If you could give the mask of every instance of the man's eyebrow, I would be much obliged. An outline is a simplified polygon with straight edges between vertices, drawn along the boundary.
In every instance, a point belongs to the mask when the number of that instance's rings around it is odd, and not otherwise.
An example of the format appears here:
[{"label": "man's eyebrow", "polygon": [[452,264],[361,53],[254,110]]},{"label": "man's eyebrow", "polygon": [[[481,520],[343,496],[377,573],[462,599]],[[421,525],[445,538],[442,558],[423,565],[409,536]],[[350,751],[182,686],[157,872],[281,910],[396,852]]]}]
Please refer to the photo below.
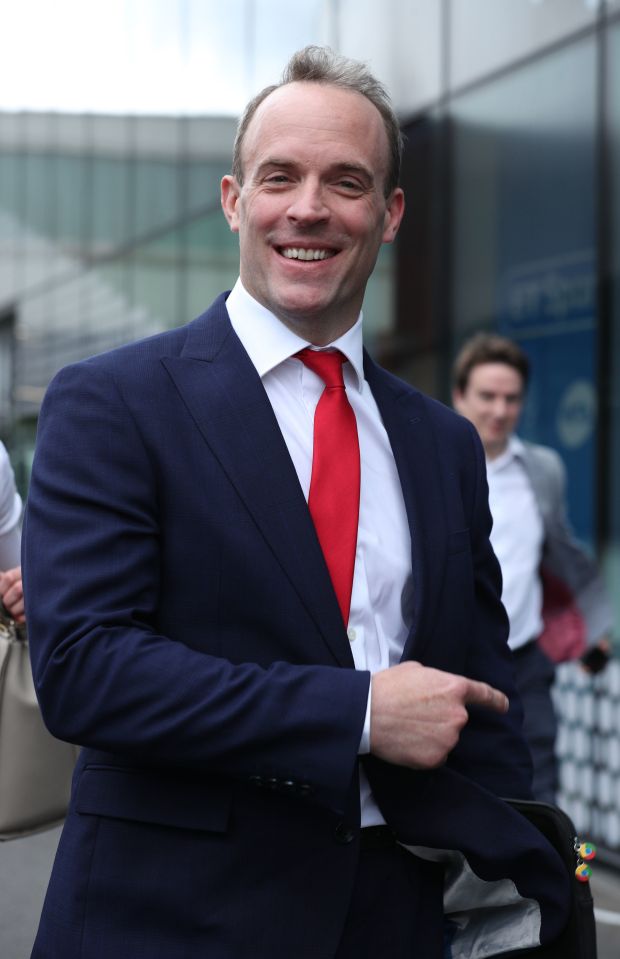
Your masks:
[{"label": "man's eyebrow", "polygon": [[[373,183],[375,179],[373,172],[365,166],[360,164],[344,161],[334,163],[329,170],[330,175],[344,173],[358,176],[363,179],[369,184]],[[279,169],[288,170],[296,168],[299,164],[295,161],[274,156],[265,159],[260,163],[256,170],[256,176],[260,176],[270,169]]]},{"label": "man's eyebrow", "polygon": [[371,182],[375,180],[374,173],[366,167],[362,165],[348,162],[341,163],[334,164],[334,171],[353,174],[357,175]]},{"label": "man's eyebrow", "polygon": [[276,168],[285,169],[289,169],[297,165],[292,160],[288,160],[275,156],[273,157],[269,157],[262,161],[257,168],[257,174],[259,175],[266,170]]}]

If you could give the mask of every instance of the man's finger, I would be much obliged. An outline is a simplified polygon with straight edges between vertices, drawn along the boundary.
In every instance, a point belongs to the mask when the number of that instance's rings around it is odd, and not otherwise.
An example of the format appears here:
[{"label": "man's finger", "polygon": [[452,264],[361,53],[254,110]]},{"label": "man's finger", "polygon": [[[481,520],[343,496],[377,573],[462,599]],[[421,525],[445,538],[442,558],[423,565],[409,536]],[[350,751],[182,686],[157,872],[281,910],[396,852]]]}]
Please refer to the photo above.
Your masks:
[{"label": "man's finger", "polygon": [[21,582],[21,567],[17,567],[0,572],[0,591],[4,592],[11,586],[17,582]]},{"label": "man's finger", "polygon": [[467,704],[480,705],[501,713],[507,712],[509,707],[509,701],[505,694],[489,685],[478,681],[470,680],[464,702]]}]

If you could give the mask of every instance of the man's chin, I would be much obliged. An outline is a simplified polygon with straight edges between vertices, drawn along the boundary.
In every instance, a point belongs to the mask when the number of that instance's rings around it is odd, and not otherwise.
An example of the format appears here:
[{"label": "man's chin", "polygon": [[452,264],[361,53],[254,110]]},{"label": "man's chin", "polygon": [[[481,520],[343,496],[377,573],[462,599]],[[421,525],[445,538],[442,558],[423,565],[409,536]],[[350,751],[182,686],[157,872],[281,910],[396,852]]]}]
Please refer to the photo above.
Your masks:
[{"label": "man's chin", "polygon": [[351,316],[352,311],[344,309],[334,309],[333,304],[328,303],[323,299],[317,300],[308,300],[284,301],[271,310],[282,323],[298,335],[318,346],[326,345],[339,337],[354,325],[358,314]]},{"label": "man's chin", "polygon": [[326,298],[324,290],[307,290],[296,288],[288,295],[284,295],[275,300],[272,307],[272,312],[288,325],[306,324],[319,321],[323,318],[328,319],[335,311],[332,303]]}]

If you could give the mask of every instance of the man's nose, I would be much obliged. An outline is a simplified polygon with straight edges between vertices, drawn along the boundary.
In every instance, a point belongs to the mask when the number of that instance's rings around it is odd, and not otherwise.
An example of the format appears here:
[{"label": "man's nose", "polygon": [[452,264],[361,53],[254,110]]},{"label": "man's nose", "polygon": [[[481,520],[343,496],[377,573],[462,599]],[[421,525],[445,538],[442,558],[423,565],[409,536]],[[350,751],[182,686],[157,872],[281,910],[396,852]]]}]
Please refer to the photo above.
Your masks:
[{"label": "man's nose", "polygon": [[496,418],[501,419],[505,418],[508,413],[508,403],[503,398],[498,398],[493,401],[492,410],[493,414]]},{"label": "man's nose", "polygon": [[295,190],[287,211],[288,217],[295,222],[304,223],[314,223],[327,219],[330,213],[321,184],[309,180],[299,184]]}]

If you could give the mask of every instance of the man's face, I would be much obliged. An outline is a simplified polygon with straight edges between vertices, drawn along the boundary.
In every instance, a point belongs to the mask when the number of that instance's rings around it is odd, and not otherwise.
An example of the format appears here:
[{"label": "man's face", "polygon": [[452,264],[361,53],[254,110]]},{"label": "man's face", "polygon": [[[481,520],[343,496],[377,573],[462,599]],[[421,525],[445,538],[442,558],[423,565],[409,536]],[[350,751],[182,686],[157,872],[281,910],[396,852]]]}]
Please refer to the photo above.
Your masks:
[{"label": "man's face", "polygon": [[523,390],[524,386],[521,374],[511,366],[500,362],[491,362],[477,365],[471,370],[467,384],[463,392],[455,390],[453,394],[453,405],[457,411],[468,418],[475,426],[480,436],[488,458],[492,459],[503,453],[509,438],[516,426],[523,404]]},{"label": "man's face", "polygon": [[397,188],[387,200],[383,192],[388,163],[387,137],[380,112],[361,94],[332,86],[306,82],[289,84],[273,92],[259,107],[248,128],[242,150],[243,186],[231,175],[222,180],[222,205],[231,229],[239,234],[241,279],[248,292],[289,327],[319,345],[329,342],[353,325],[361,308],[364,292],[381,244],[394,240],[404,210],[403,192]]}]

